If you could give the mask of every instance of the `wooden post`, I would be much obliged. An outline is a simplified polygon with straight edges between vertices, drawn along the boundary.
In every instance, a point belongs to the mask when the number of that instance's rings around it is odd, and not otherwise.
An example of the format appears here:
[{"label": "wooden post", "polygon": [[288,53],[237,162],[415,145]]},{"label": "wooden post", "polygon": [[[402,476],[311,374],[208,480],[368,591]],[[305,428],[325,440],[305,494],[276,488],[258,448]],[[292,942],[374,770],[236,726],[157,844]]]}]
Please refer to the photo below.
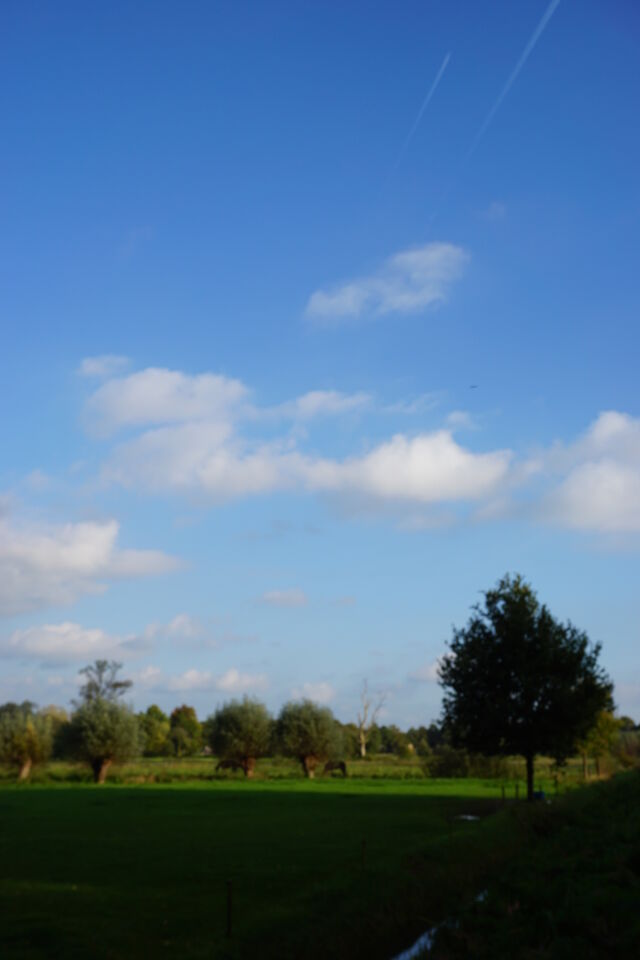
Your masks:
[{"label": "wooden post", "polygon": [[228,879],[226,883],[227,895],[227,918],[226,935],[229,939],[232,934],[232,880]]}]

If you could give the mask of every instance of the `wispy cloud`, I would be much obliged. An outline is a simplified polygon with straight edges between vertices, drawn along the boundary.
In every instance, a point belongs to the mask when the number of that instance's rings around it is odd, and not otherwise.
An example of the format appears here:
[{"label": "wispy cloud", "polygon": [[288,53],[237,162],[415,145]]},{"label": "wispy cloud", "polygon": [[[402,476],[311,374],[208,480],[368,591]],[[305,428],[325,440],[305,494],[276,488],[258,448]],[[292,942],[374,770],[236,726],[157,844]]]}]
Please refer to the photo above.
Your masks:
[{"label": "wispy cloud", "polygon": [[325,704],[331,702],[335,697],[335,690],[328,682],[306,682],[301,685],[292,689],[291,694],[295,699],[308,699],[320,704]]},{"label": "wispy cloud", "polygon": [[469,258],[468,253],[460,247],[450,243],[438,242],[400,252],[386,260],[376,273],[349,281],[327,290],[317,290],[311,295],[306,308],[306,315],[312,319],[333,322],[357,318],[364,314],[378,316],[393,313],[416,313],[445,300],[454,281],[460,277]]},{"label": "wispy cloud", "polygon": [[268,677],[264,674],[255,674],[243,673],[235,668],[231,668],[221,675],[217,676],[208,671],[202,671],[192,668],[177,676],[171,677],[167,683],[167,688],[172,691],[191,691],[204,690],[217,691],[228,694],[241,693],[265,689],[268,685]]},{"label": "wispy cloud", "polygon": [[79,365],[77,372],[82,377],[99,379],[111,377],[123,371],[129,366],[130,362],[129,358],[125,356],[112,354],[102,355],[84,358]]},{"label": "wispy cloud", "polygon": [[259,418],[286,418],[299,421],[306,421],[320,417],[339,416],[364,410],[372,405],[372,398],[369,394],[362,392],[349,394],[333,390],[312,390],[292,400],[275,406],[255,410],[255,416]]},{"label": "wispy cloud", "polygon": [[447,52],[432,84],[427,93],[405,140],[401,148],[394,166],[394,170],[397,170],[402,160],[410,145],[428,105],[434,95],[447,67],[452,54]]},{"label": "wispy cloud", "polygon": [[270,606],[291,608],[307,606],[308,602],[308,598],[304,591],[299,588],[268,590],[261,596],[261,602]]},{"label": "wispy cloud", "polygon": [[475,151],[503,102],[517,78],[559,4],[561,0],[551,0],[551,1],[525,47],[515,67],[484,120],[467,154],[468,160]]},{"label": "wispy cloud", "polygon": [[497,222],[505,219],[507,212],[507,208],[505,204],[499,201],[492,201],[485,209],[480,212],[480,216],[485,220],[491,222]]}]

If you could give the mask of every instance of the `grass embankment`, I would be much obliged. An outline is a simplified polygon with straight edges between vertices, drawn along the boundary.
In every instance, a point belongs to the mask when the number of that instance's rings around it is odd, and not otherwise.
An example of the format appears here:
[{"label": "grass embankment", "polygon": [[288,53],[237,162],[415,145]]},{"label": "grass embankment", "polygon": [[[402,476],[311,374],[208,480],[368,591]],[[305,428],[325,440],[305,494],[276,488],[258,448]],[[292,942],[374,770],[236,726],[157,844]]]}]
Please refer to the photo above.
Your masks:
[{"label": "grass embankment", "polygon": [[577,792],[550,807],[540,806],[527,810],[510,811],[521,820],[524,842],[522,855],[490,885],[487,899],[466,909],[455,926],[443,927],[430,956],[450,959],[517,957],[526,960],[560,960],[568,957],[583,960],[635,960],[640,954],[640,773],[634,772]]}]

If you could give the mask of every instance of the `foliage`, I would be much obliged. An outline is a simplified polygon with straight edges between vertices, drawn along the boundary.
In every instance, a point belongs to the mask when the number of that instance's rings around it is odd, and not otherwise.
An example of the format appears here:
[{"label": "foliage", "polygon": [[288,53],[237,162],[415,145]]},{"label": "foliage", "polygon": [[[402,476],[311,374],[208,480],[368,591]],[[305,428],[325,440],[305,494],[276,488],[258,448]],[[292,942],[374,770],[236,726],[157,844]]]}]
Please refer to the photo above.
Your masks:
[{"label": "foliage", "polygon": [[203,743],[203,730],[193,707],[184,704],[173,710],[170,716],[170,731],[169,736],[172,747],[172,751],[177,757],[192,756],[201,751]]},{"label": "foliage", "polygon": [[320,706],[306,699],[298,702],[291,701],[283,706],[277,721],[277,736],[280,747],[284,755],[296,758],[302,765],[306,776],[312,778],[317,764],[339,755],[342,749],[341,731],[329,708]]},{"label": "foliage", "polygon": [[169,738],[170,730],[170,721],[166,714],[156,705],[152,704],[147,710],[137,715],[143,740],[143,752],[145,756],[165,756],[171,752],[171,742]]},{"label": "foliage", "polygon": [[424,769],[431,776],[439,778],[463,778],[469,776],[469,754],[464,749],[456,749],[449,745],[445,744],[425,760]]},{"label": "foliage", "polygon": [[407,731],[406,736],[416,754],[421,757],[428,757],[432,751],[429,742],[429,732],[426,727],[421,726],[416,728],[411,728]]},{"label": "foliage", "polygon": [[589,756],[594,758],[596,762],[596,772],[599,777],[602,758],[613,753],[620,734],[620,721],[608,710],[603,710],[598,713],[595,722],[586,736],[578,743],[578,749],[585,757]]},{"label": "foliage", "polygon": [[29,702],[18,705],[10,703],[0,707],[0,761],[19,768],[19,779],[28,779],[32,765],[47,760],[51,754],[52,746],[52,722],[50,717],[43,713],[34,713],[34,705]]},{"label": "foliage", "polygon": [[222,760],[237,762],[247,776],[253,776],[256,759],[267,754],[272,740],[273,722],[264,704],[245,696],[242,701],[234,700],[219,708],[207,722],[210,746],[214,754]]},{"label": "foliage", "polygon": [[462,746],[471,751],[494,755],[521,754],[527,761],[528,796],[533,794],[533,762],[536,754],[545,753],[560,761],[573,753],[579,740],[587,734],[599,711],[610,706],[612,686],[598,662],[600,645],[590,646],[587,635],[571,625],[557,622],[545,606],[540,605],[531,587],[520,577],[505,576],[494,589],[486,592],[483,606],[476,606],[466,628],[455,630],[448,654],[443,658],[440,677],[444,692],[444,718],[454,746]]}]

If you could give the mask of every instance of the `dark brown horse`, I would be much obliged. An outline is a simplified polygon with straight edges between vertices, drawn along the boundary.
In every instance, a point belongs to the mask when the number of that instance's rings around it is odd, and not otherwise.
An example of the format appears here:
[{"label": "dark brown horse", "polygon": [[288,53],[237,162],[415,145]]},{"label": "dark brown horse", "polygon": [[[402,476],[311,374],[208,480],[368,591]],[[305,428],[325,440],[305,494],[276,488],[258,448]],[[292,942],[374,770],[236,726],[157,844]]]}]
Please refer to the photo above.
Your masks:
[{"label": "dark brown horse", "polygon": [[324,775],[327,775],[335,771],[340,771],[345,779],[348,775],[346,765],[344,761],[330,761],[325,764],[323,772]]}]

